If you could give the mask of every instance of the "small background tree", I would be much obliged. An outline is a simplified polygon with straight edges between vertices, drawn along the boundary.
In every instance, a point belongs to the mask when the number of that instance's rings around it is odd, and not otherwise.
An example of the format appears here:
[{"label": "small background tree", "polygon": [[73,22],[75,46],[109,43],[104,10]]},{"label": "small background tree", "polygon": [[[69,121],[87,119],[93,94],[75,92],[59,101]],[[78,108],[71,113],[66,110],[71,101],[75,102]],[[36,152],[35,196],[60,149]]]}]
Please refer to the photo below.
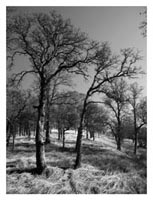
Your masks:
[{"label": "small background tree", "polygon": [[146,117],[147,113],[146,108],[146,100],[144,99],[140,101],[139,98],[141,94],[142,90],[142,88],[137,85],[139,84],[135,83],[132,83],[134,84],[131,84],[129,89],[130,91],[129,101],[132,108],[133,115],[134,129],[134,142],[135,140],[134,147],[134,151],[135,155],[137,151],[138,133],[138,132],[142,126],[146,124]]}]

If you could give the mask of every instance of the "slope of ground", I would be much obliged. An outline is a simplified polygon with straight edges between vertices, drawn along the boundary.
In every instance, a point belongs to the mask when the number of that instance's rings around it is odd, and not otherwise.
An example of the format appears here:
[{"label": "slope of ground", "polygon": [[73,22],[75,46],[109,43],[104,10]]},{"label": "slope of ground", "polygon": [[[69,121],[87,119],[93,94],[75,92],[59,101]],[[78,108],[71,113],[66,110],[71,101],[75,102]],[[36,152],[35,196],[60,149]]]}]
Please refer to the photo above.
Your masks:
[{"label": "slope of ground", "polygon": [[70,132],[66,134],[66,147],[64,152],[62,148],[62,142],[57,140],[57,134],[55,133],[51,134],[51,144],[46,145],[46,161],[48,166],[41,176],[35,173],[35,150],[34,137],[30,141],[25,138],[17,138],[16,141],[15,150],[11,153],[11,146],[7,151],[7,194],[39,194],[37,193],[45,194],[95,194],[99,193],[116,194],[139,194],[137,193],[146,194],[146,150],[142,149],[138,149],[138,155],[134,156],[132,153],[133,149],[133,145],[130,141],[126,140],[123,145],[122,152],[116,150],[116,145],[114,139],[106,136],[102,136],[94,141],[83,139],[82,146],[82,167],[76,170],[73,169],[76,155],[73,150],[75,146],[76,134]]}]

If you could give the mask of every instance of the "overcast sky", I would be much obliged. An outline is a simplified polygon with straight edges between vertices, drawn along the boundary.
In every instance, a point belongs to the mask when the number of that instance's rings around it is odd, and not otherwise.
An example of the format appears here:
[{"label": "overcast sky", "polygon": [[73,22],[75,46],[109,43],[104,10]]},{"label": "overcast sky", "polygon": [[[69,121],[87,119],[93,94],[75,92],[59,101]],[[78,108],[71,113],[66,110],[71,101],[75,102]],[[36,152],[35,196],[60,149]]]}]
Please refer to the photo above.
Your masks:
[{"label": "overcast sky", "polygon": [[[88,33],[89,37],[98,41],[108,41],[110,45],[113,52],[118,53],[121,48],[134,47],[140,50],[143,57],[143,60],[139,63],[146,73],[146,39],[141,34],[141,30],[137,27],[139,27],[140,23],[143,19],[143,16],[139,14],[144,11],[144,7],[17,7],[17,11],[22,13],[31,12],[47,12],[53,9],[58,11],[58,13],[62,14],[64,18],[70,18],[73,25],[81,29],[81,31]],[[77,85],[76,89],[81,92],[86,92],[88,85],[84,83],[82,79],[78,77],[75,81]],[[136,81],[145,88],[144,95],[146,95],[146,76],[141,76],[139,80]],[[26,85],[30,84],[30,81],[26,80]],[[27,64],[23,59],[22,64]],[[17,61],[17,65],[20,65],[21,63]]]}]

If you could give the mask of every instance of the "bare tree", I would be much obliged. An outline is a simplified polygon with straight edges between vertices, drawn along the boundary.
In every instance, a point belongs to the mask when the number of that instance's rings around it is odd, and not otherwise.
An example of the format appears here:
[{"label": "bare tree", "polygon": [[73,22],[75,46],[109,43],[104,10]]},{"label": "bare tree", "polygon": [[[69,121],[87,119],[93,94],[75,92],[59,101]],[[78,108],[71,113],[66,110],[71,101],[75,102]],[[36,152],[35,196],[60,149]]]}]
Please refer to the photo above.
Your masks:
[{"label": "bare tree", "polygon": [[[62,134],[62,126],[61,126],[63,122],[62,118],[63,117],[65,118],[66,116],[69,118],[65,119],[68,122],[64,123],[64,124],[68,123],[70,128],[74,128],[76,130],[78,126],[79,116],[80,111],[82,108],[82,103],[84,98],[84,94],[76,92],[77,91],[66,91],[68,92],[63,92],[58,95],[57,96],[55,100],[56,100],[54,104],[59,107],[58,115],[57,113],[56,119],[58,130],[58,138],[60,141]],[[70,115],[65,114],[65,117],[64,116],[61,112],[60,107],[62,108],[63,106],[70,107],[68,108],[72,111],[67,110],[67,111],[69,114]],[[67,116],[72,116],[70,117]],[[61,115],[62,117],[60,117]]]},{"label": "bare tree", "polygon": [[8,57],[10,66],[12,66],[16,57],[20,56],[24,56],[29,60],[30,64],[30,68],[27,69],[13,75],[12,76],[13,81],[21,82],[26,75],[30,74],[34,74],[38,80],[39,86],[39,95],[38,114],[36,134],[36,160],[37,170],[40,174],[46,167],[45,154],[44,142],[45,138],[44,126],[45,122],[45,110],[47,90],[49,84],[52,79],[62,71],[66,71],[70,73],[82,74],[85,75],[86,68],[86,64],[90,62],[92,58],[90,51],[92,51],[94,44],[89,42],[86,34],[82,33],[78,29],[74,28],[69,20],[64,20],[61,15],[59,15],[55,12],[50,12],[50,14],[37,13],[30,15],[21,15],[13,17],[8,21],[7,26],[7,44],[9,51]]},{"label": "bare tree", "polygon": [[76,126],[78,122],[78,115],[77,110],[75,105],[66,103],[67,104],[62,104],[56,105],[55,111],[54,114],[54,118],[55,118],[58,130],[58,139],[61,139],[62,136],[63,149],[64,151],[65,147],[65,131],[69,130],[70,129],[74,129]]},{"label": "bare tree", "polygon": [[113,131],[117,145],[117,149],[120,150],[121,150],[121,141],[123,137],[122,132],[122,118],[124,115],[124,110],[127,103],[127,99],[126,95],[127,89],[127,84],[123,79],[119,80],[116,79],[105,88],[104,87],[103,91],[106,95],[105,103],[111,110],[114,114],[114,116],[116,120],[115,126],[115,130]]},{"label": "bare tree", "polygon": [[95,54],[95,59],[93,59],[93,65],[95,66],[94,75],[90,86],[87,92],[84,100],[83,107],[80,117],[80,121],[78,131],[76,146],[77,155],[76,157],[75,168],[76,168],[80,167],[81,163],[81,144],[82,136],[83,124],[85,113],[87,109],[87,107],[90,103],[91,102],[91,98],[93,94],[103,92],[103,87],[106,83],[111,82],[116,79],[120,77],[127,77],[132,78],[136,76],[139,71],[139,70],[135,65],[137,61],[141,59],[138,52],[134,52],[132,48],[122,49],[121,52],[121,57],[115,56],[112,55],[110,48],[107,43],[102,43],[100,46],[96,47]]},{"label": "bare tree", "polygon": [[145,8],[143,12],[142,12],[139,14],[144,16],[144,20],[140,23],[139,28],[140,30],[141,28],[143,37],[146,37],[147,35],[147,8]]},{"label": "bare tree", "polygon": [[139,98],[143,89],[141,88],[143,87],[139,87],[137,83],[132,83],[134,84],[131,84],[129,89],[130,91],[129,101],[132,107],[133,116],[134,130],[134,142],[135,140],[134,147],[134,151],[135,155],[137,151],[138,133],[139,129],[144,125],[146,124],[146,101],[144,100],[140,102],[139,103]]},{"label": "bare tree", "polygon": [[[52,79],[48,88],[47,94],[46,109],[46,143],[50,143],[49,128],[50,130],[50,108],[55,104],[56,104],[57,101],[59,97],[59,90],[61,86],[70,86],[68,87],[72,86],[72,82],[70,74],[63,72],[64,73],[60,73]],[[63,94],[63,98],[65,97]],[[61,96],[60,98],[62,98]]]},{"label": "bare tree", "polygon": [[30,93],[28,92],[22,92],[18,89],[11,88],[7,88],[7,146],[9,146],[9,142],[12,135],[13,139],[12,151],[13,149],[14,151],[15,141],[16,133],[18,125],[19,120],[22,114],[25,110],[27,106],[29,97],[30,97]]},{"label": "bare tree", "polygon": [[90,103],[85,114],[84,121],[84,125],[86,129],[86,137],[88,140],[88,133],[90,133],[90,138],[94,138],[92,139],[95,140],[95,133],[98,133],[98,137],[100,133],[104,133],[105,129],[107,125],[107,121],[108,117],[106,110],[101,106],[96,103]]}]

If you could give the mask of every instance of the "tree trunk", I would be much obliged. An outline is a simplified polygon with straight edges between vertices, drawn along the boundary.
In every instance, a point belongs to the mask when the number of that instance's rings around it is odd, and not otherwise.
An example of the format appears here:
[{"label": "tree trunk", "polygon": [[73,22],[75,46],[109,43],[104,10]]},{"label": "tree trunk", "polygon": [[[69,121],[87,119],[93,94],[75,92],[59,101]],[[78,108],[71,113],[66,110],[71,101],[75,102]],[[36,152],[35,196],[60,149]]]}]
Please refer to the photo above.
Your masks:
[{"label": "tree trunk", "polygon": [[7,133],[7,137],[6,144],[8,148],[9,146],[9,144],[11,135],[10,128],[11,124],[7,121],[7,130],[6,128]]},{"label": "tree trunk", "polygon": [[29,124],[28,131],[28,139],[31,140],[31,131],[30,126]]},{"label": "tree trunk", "polygon": [[135,134],[134,147],[134,154],[138,153],[137,152],[137,140],[138,142],[137,130],[135,130]]},{"label": "tree trunk", "polygon": [[10,139],[12,135],[11,131],[8,136],[7,134],[7,147],[9,147],[10,143]]},{"label": "tree trunk", "polygon": [[89,90],[86,95],[86,97],[84,101],[83,108],[80,118],[80,122],[78,130],[77,140],[76,143],[76,147],[75,149],[77,153],[75,164],[74,168],[76,169],[80,167],[81,165],[81,144],[82,140],[83,124],[84,116],[86,111],[87,105],[87,100],[89,96]]},{"label": "tree trunk", "polygon": [[91,130],[89,131],[90,135],[90,140],[92,137],[92,131]]},{"label": "tree trunk", "polygon": [[6,140],[7,144],[7,147],[9,147],[11,135],[10,133],[8,136],[7,134],[7,142]]},{"label": "tree trunk", "polygon": [[50,131],[49,133],[50,128],[49,124],[49,120],[47,118],[46,125],[46,142],[45,140],[46,144],[49,144],[50,142]]},{"label": "tree trunk", "polygon": [[82,134],[82,126],[80,126],[78,130],[78,133],[76,147],[77,155],[74,168],[76,169],[80,167],[81,165],[81,148]]},{"label": "tree trunk", "polygon": [[12,136],[13,136],[12,148],[12,151],[14,151],[15,145],[15,133],[14,132]]},{"label": "tree trunk", "polygon": [[13,142],[12,140],[12,151],[14,151],[15,145],[15,135],[16,137],[15,128],[13,126],[11,131],[12,131]]},{"label": "tree trunk", "polygon": [[[118,120],[117,134],[117,150],[121,151],[121,127],[120,114],[120,110],[118,110],[118,117],[117,122]],[[119,109],[119,108],[118,107],[118,109]]]},{"label": "tree trunk", "polygon": [[41,90],[39,102],[38,111],[37,127],[36,132],[36,161],[37,171],[38,173],[42,173],[45,168],[46,168],[45,153],[45,147],[44,143],[45,139],[44,127],[45,123],[45,91],[43,90],[45,90],[42,86]]},{"label": "tree trunk", "polygon": [[117,150],[121,151],[121,140],[119,136],[117,139]]},{"label": "tree trunk", "polygon": [[138,153],[137,152],[137,138],[138,140],[137,135],[137,124],[136,120],[137,122],[136,117],[136,112],[135,105],[133,110],[134,118],[134,154]]},{"label": "tree trunk", "polygon": [[60,130],[58,128],[58,140],[62,139],[60,137]]},{"label": "tree trunk", "polygon": [[49,144],[50,142],[50,132],[49,134],[50,129],[50,125],[49,121],[50,117],[50,106],[49,102],[50,104],[49,99],[49,89],[48,87],[47,92],[46,107],[46,142],[45,140],[46,144]]},{"label": "tree trunk", "polygon": [[19,136],[23,135],[22,134],[21,131],[22,133],[22,126],[20,122],[19,127]]},{"label": "tree trunk", "polygon": [[86,139],[89,139],[88,134],[88,130],[86,130]]},{"label": "tree trunk", "polygon": [[93,131],[93,141],[95,141],[95,133]]},{"label": "tree trunk", "polygon": [[37,120],[35,123],[33,136],[36,137],[37,124]]},{"label": "tree trunk", "polygon": [[62,133],[63,137],[63,151],[65,148],[65,130],[63,129],[62,131],[63,135]]},{"label": "tree trunk", "polygon": [[61,127],[58,127],[58,140],[61,140],[62,135],[62,131]]},{"label": "tree trunk", "polygon": [[79,139],[79,127],[77,131],[78,135],[77,133],[77,138],[75,148],[75,152],[77,152],[78,145]]}]

